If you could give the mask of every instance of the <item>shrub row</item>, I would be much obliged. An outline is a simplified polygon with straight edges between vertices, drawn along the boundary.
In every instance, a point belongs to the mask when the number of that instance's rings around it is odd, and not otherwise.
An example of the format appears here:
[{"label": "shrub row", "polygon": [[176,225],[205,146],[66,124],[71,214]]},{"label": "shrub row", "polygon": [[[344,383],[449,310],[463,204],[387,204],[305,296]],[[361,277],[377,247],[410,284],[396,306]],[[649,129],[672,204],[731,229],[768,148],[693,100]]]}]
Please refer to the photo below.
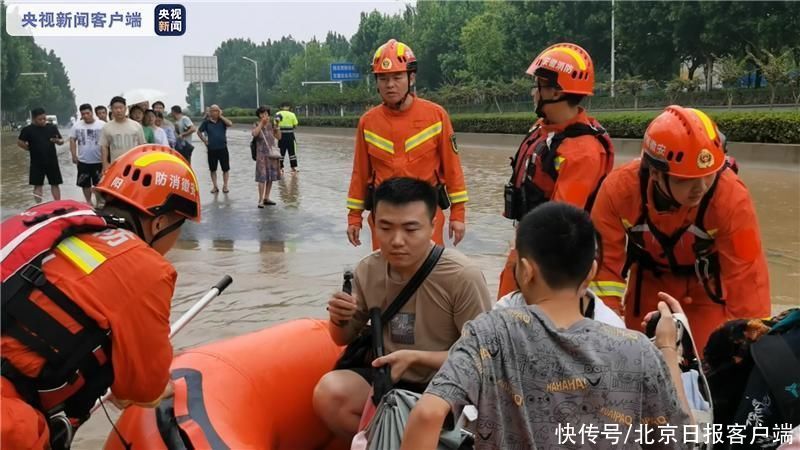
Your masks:
[{"label": "shrub row", "polygon": [[[709,114],[717,123],[720,129],[731,141],[794,144],[800,144],[800,112],[770,112],[766,111],[730,112],[713,112]],[[529,129],[535,119],[532,113],[510,113],[501,115],[495,114],[456,114],[451,117],[455,131],[462,132],[524,134]],[[646,112],[600,113],[595,116],[614,138],[641,138],[648,124],[658,113],[654,111]],[[299,117],[302,126],[356,128],[358,120],[356,116],[327,116],[323,117]],[[251,124],[255,122],[255,117],[230,117],[233,122]]]}]

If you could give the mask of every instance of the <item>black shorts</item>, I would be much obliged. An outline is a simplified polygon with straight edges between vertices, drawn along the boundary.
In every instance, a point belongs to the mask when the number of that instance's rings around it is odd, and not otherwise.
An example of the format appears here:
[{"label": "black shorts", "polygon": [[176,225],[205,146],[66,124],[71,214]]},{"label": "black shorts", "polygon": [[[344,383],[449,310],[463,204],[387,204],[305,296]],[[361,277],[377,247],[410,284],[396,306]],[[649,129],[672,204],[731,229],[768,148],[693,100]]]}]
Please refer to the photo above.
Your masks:
[{"label": "black shorts", "polygon": [[77,186],[84,188],[88,188],[97,185],[99,182],[102,170],[102,163],[84,163],[79,161],[77,165]]},{"label": "black shorts", "polygon": [[38,161],[38,162],[31,161],[29,172],[29,184],[35,186],[43,186],[45,177],[46,177],[49,185],[59,185],[63,183],[63,180],[57,160],[49,162]]},{"label": "black shorts", "polygon": [[209,169],[213,172],[217,170],[218,164],[220,165],[223,172],[227,172],[230,170],[229,159],[229,152],[226,146],[222,149],[208,149],[208,159]]},{"label": "black shorts", "polygon": [[[427,383],[413,383],[401,380],[393,386],[398,389],[402,389],[422,394],[427,387]],[[344,369],[346,370],[350,370],[356,373],[366,380],[371,385],[373,384],[374,374],[374,369],[370,367],[366,367],[362,368],[361,367],[357,368]]]}]

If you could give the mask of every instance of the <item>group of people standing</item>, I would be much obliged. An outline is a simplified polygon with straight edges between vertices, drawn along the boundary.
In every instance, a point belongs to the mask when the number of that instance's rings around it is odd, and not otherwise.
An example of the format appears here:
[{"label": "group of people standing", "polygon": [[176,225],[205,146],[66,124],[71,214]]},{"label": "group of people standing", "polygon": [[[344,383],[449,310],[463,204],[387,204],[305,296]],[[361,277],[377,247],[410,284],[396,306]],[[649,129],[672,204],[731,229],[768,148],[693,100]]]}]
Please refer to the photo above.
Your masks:
[{"label": "group of people standing", "polygon": [[[705,112],[672,105],[651,122],[644,135],[641,158],[613,170],[614,147],[602,126],[579,105],[594,88],[594,64],[585,49],[570,43],[553,44],[536,57],[527,72],[533,79],[532,96],[538,119],[516,152],[504,194],[504,215],[516,223],[515,245],[501,278],[500,301],[492,297],[480,268],[465,255],[444,245],[445,210],[449,210],[449,236],[455,246],[465,238],[468,195],[453,128],[445,109],[412,93],[418,64],[410,47],[392,39],[377,50],[371,64],[382,103],[361,117],[357,130],[352,177],[347,197],[347,239],[359,246],[363,211],[368,210],[374,252],[363,259],[328,304],[330,336],[337,344],[350,346],[364,340],[371,308],[381,308],[385,356],[355,358],[348,348],[334,370],[322,377],[313,394],[313,408],[333,432],[348,439],[359,430],[363,409],[381,366],[396,386],[423,394],[409,417],[402,448],[433,450],[448,416],[458,417],[466,404],[478,405],[475,448],[545,448],[561,446],[556,429],[603,424],[685,426],[695,420],[679,364],[681,339],[672,315],[686,314],[699,349],[726,320],[770,315],[768,273],[752,202],[746,188],[728,162],[724,136]],[[174,245],[184,220],[200,220],[199,188],[185,148],[194,128],[176,111],[175,151],[159,114],[133,108],[127,118],[125,99],[116,96],[110,103],[112,119],[101,126],[90,105],[81,105],[82,122],[74,135],[73,161],[80,164],[79,181],[96,185],[104,203],[98,212],[76,202],[43,204],[3,222],[3,251],[2,444],[4,448],[69,448],[50,427],[75,428],[87,418],[96,399],[110,387],[118,405],[154,405],[171,394],[169,312],[177,274],[163,256]],[[260,106],[252,132],[260,206],[268,205],[271,182],[280,179],[282,154],[289,153],[292,170],[296,118]],[[19,146],[32,152],[31,180],[40,201],[44,177],[57,189],[61,174],[51,164],[61,137],[35,109],[34,126],[20,132]],[[228,191],[229,157],[225,130],[233,124],[214,105],[197,133],[208,148],[214,193],[218,192],[215,171],[222,165],[224,193]],[[686,448],[659,428],[651,437],[663,448]],[[653,343],[638,331],[650,320],[657,320]],[[32,234],[46,225],[50,235]]]},{"label": "group of people standing", "polygon": [[[316,410],[335,433],[351,438],[356,431],[373,378],[372,367],[390,366],[392,381],[407,389],[427,392],[410,417],[403,449],[435,448],[446,415],[458,415],[465,404],[478,404],[480,448],[505,448],[512,443],[528,448],[555,445],[551,408],[570,397],[584,406],[580,423],[603,423],[610,417],[632,417],[642,422],[657,417],[673,425],[689,424],[691,415],[678,366],[672,313],[686,313],[700,357],[711,333],[730,320],[769,317],[771,310],[767,266],[751,197],[727,157],[725,138],[709,116],[697,109],[671,105],[648,125],[639,158],[614,170],[614,146],[607,132],[580,104],[594,89],[594,66],[589,54],[577,44],[561,43],[548,47],[534,59],[526,73],[533,78],[532,98],[538,118],[512,159],[512,175],[504,190],[503,214],[517,225],[516,240],[500,279],[499,304],[531,307],[525,312],[495,312],[460,331],[461,324],[490,309],[484,282],[462,274],[474,267],[448,248],[413,297],[384,326],[386,356],[355,367],[339,367],[321,379],[314,396]],[[368,210],[374,252],[356,267],[354,293],[340,292],[328,300],[331,336],[340,345],[355,344],[372,307],[386,308],[430,256],[429,236],[438,247],[444,244],[444,210],[449,209],[449,235],[455,246],[464,238],[468,197],[453,129],[444,108],[412,94],[418,62],[409,46],[392,39],[375,51],[372,68],[383,103],[362,115],[357,128],[352,177],[347,198],[347,239],[359,246],[363,211]],[[633,355],[652,358],[628,373],[647,380],[672,380],[671,384],[643,388],[649,395],[635,399],[612,388],[613,378]],[[654,348],[639,334],[589,326],[581,318],[587,317],[640,332],[655,310],[661,314]],[[616,368],[589,382],[574,367]],[[609,404],[647,404],[646,410],[609,410]],[[460,285],[449,287],[435,276],[439,270],[459,279]],[[637,341],[637,351],[626,356],[623,341]],[[545,333],[549,346],[528,344]],[[521,396],[509,405],[500,391]],[[453,334],[441,326],[444,322],[456,324]],[[412,179],[436,192],[432,198]],[[542,376],[530,378],[521,375],[529,370]],[[478,297],[464,297],[465,288]],[[462,263],[447,269],[453,259]]]},{"label": "group of people standing", "polygon": [[[155,101],[152,109],[146,108],[146,104],[135,104],[128,109],[126,99],[117,95],[110,100],[111,118],[105,106],[98,105],[93,110],[92,105],[85,103],[79,106],[80,119],[73,124],[69,134],[69,145],[72,161],[77,167],[77,185],[82,188],[86,203],[91,203],[92,187],[97,185],[111,163],[133,147],[147,143],[167,146],[177,150],[190,164],[193,147],[191,143],[192,135],[196,130],[190,118],[183,114],[179,105],[171,108],[174,124],[165,118],[163,101]],[[22,129],[18,138],[18,146],[30,153],[29,183],[34,186],[34,201],[39,202],[43,201],[42,190],[45,178],[50,185],[53,199],[60,200],[60,186],[63,182],[56,152],[56,145],[62,145],[64,141],[57,127],[47,122],[45,109],[36,108],[31,111],[32,124]]]}]

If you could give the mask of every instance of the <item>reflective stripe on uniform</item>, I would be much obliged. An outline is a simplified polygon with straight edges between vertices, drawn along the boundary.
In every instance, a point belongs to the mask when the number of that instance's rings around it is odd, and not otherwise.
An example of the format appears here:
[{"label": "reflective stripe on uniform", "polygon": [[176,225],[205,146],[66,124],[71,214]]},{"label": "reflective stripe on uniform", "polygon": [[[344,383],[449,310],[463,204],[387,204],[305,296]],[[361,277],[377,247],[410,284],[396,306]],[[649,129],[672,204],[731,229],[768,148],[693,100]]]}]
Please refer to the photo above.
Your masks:
[{"label": "reflective stripe on uniform", "polygon": [[387,152],[387,153],[394,154],[394,145],[392,141],[384,138],[380,136],[375,133],[368,130],[364,130],[364,138],[367,143],[371,144],[376,147]]},{"label": "reflective stripe on uniform", "polygon": [[57,245],[56,249],[87,274],[90,274],[106,260],[105,256],[77,237],[73,236],[63,240]]},{"label": "reflective stripe on uniform", "polygon": [[409,152],[411,151],[428,140],[442,133],[442,122],[440,121],[423,130],[415,135],[409,138],[405,142],[405,151]]},{"label": "reflective stripe on uniform", "polygon": [[563,162],[567,158],[561,157],[563,156],[559,156],[557,157],[556,157],[554,162],[555,170],[558,171],[560,170],[560,167]]},{"label": "reflective stripe on uniform", "polygon": [[589,287],[593,292],[599,296],[613,296],[621,298],[625,296],[626,284],[624,283],[612,281],[594,281],[590,283]]},{"label": "reflective stripe on uniform", "polygon": [[468,197],[466,189],[465,191],[461,191],[449,194],[448,195],[449,198],[451,203],[460,203],[468,201]]},{"label": "reflective stripe on uniform", "polygon": [[359,210],[363,210],[364,208],[364,201],[362,200],[351,198],[347,198],[347,208],[350,209]]}]

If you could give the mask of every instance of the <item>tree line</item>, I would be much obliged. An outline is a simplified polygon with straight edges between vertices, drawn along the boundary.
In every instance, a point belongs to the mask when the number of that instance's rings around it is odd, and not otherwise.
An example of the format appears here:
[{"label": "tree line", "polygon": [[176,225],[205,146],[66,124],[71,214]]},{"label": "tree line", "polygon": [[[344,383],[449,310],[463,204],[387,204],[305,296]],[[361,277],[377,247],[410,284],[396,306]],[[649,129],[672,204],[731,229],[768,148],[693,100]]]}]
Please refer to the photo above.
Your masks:
[{"label": "tree line", "polygon": [[28,117],[30,109],[43,106],[50,114],[58,115],[62,120],[76,113],[75,95],[65,68],[61,60],[52,50],[48,52],[36,44],[32,37],[10,36],[6,31],[6,5],[0,3],[0,70],[0,104],[3,114],[2,121],[21,121]]},{"label": "tree line", "polygon": [[[599,94],[607,94],[611,85],[611,1],[544,2],[536,1],[444,2],[422,1],[397,14],[361,13],[359,28],[350,38],[330,31],[325,38],[301,42],[289,36],[259,43],[244,39],[231,39],[221,43],[214,53],[218,58],[219,82],[204,85],[206,104],[247,107],[255,107],[255,75],[251,64],[241,59],[243,55],[259,61],[260,97],[271,104],[286,100],[299,104],[332,105],[367,105],[376,101],[369,65],[375,49],[391,37],[411,45],[419,61],[418,87],[430,97],[449,102],[525,100],[530,87],[523,73],[537,53],[553,43],[568,41],[582,45],[594,58]],[[800,29],[800,1],[762,2],[615,1],[613,7],[614,22],[616,91],[636,96],[655,86],[663,92],[676,92],[738,86],[746,73],[753,73],[748,85],[758,88],[765,77],[771,89],[799,85],[800,34],[790,30]],[[341,95],[338,86],[301,86],[302,81],[329,81],[329,63],[352,61],[363,75],[360,82],[347,82]],[[199,89],[194,83],[187,90],[187,103],[198,105]],[[765,70],[766,66],[779,64],[779,70]],[[683,64],[684,78],[679,76]]]}]

